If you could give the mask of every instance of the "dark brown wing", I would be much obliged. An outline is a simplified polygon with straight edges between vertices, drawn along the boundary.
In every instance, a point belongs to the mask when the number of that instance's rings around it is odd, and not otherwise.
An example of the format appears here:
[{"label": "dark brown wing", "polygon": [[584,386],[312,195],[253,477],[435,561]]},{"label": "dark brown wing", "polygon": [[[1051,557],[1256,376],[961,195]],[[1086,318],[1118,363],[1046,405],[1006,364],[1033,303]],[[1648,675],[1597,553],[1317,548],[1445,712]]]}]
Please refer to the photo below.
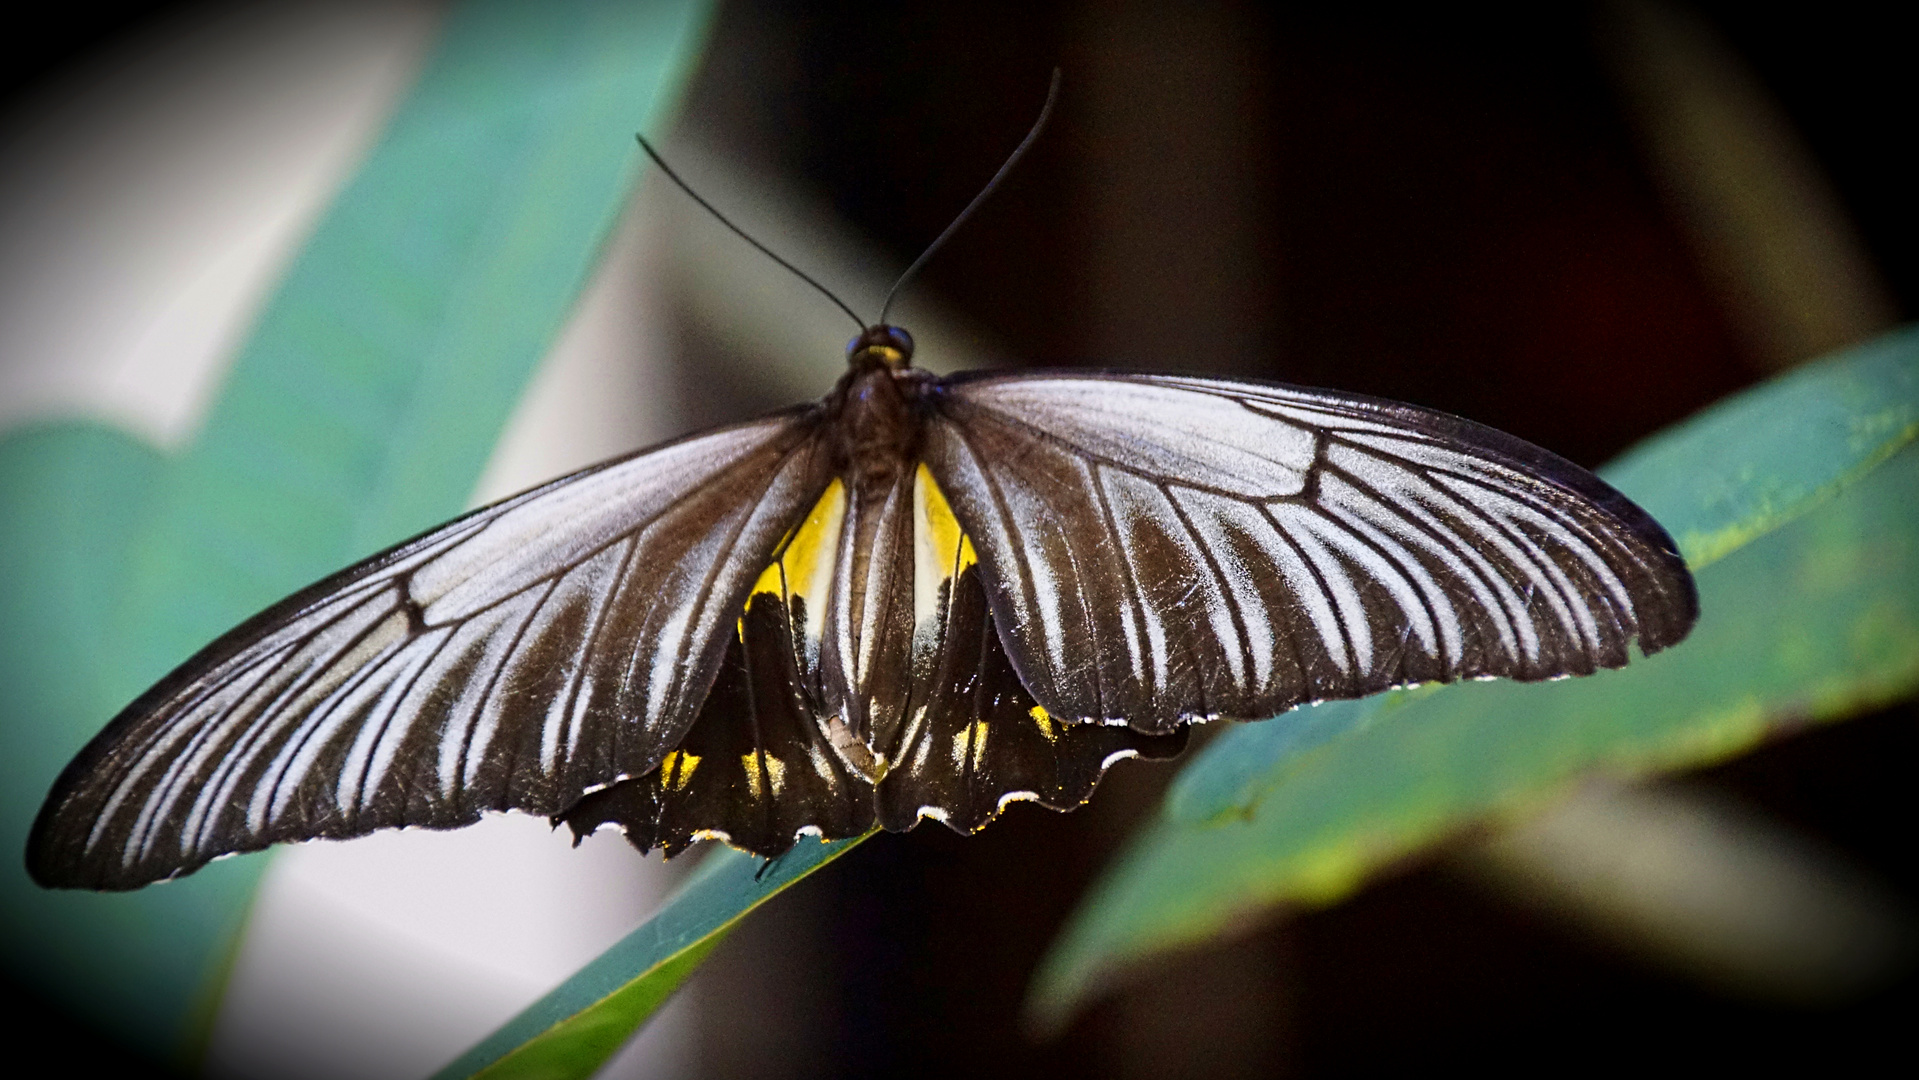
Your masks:
[{"label": "dark brown wing", "polygon": [[493,809],[558,814],[590,790],[651,771],[682,738],[706,699],[755,576],[831,477],[817,413],[807,408],[696,436],[591,468],[465,516],[321,582],[266,611],[205,649],[125,710],[65,771],[44,807],[29,843],[29,869],[43,885],[123,890],[191,870],[218,856],[283,840],[351,836],[398,825],[458,827]]},{"label": "dark brown wing", "polygon": [[1542,679],[1623,665],[1633,638],[1649,653],[1682,639],[1697,616],[1693,584],[1669,537],[1650,517],[1588,472],[1531,445],[1468,421],[1410,406],[1286,387],[1179,377],[1118,375],[959,377],[933,389],[925,455],[963,525],[977,540],[994,617],[1025,687],[1054,715],[1159,731],[1214,716],[1259,720],[1308,700],[1359,697],[1396,685],[1482,676]]}]

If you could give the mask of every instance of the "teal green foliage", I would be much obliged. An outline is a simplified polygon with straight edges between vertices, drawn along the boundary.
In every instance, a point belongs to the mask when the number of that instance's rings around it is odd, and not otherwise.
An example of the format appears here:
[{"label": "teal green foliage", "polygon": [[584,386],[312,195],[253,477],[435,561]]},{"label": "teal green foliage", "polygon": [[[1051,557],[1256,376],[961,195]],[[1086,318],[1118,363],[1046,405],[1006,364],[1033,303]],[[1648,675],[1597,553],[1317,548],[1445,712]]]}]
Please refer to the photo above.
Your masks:
[{"label": "teal green foliage", "polygon": [[154,1053],[176,1054],[210,1012],[227,956],[264,862],[259,856],[224,861],[184,880],[120,896],[41,891],[27,880],[18,854],[39,803],[62,765],[134,695],[227,628],[291,590],[460,511],[521,389],[566,317],[638,175],[632,134],[666,108],[688,70],[709,13],[701,0],[636,4],[606,0],[551,7],[506,0],[471,0],[453,9],[417,82],[360,171],[329,210],[260,317],[198,436],[171,460],[119,433],[84,424],[46,424],[0,438],[0,718],[4,717],[2,834],[16,853],[0,871],[5,961],[16,977]]}]

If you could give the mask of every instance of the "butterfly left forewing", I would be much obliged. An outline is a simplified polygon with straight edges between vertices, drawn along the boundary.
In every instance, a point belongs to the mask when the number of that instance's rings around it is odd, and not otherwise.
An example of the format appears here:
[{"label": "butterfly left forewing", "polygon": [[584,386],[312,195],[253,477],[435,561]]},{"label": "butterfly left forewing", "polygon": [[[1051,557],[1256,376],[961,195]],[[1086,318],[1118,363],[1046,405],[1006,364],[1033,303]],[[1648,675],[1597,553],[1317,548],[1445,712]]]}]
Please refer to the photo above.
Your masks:
[{"label": "butterfly left forewing", "polygon": [[1011,657],[1026,686],[1054,715],[1091,720],[1119,719],[1149,732],[1216,715],[1256,720],[1313,699],[1355,697],[1407,683],[1484,676],[1542,679],[1621,665],[1634,638],[1649,653],[1683,638],[1697,614],[1691,579],[1663,529],[1586,471],[1507,435],[1425,409],[1295,388],[1175,377],[983,375],[949,380],[933,396],[925,455],[961,519],[978,537],[987,592]]}]

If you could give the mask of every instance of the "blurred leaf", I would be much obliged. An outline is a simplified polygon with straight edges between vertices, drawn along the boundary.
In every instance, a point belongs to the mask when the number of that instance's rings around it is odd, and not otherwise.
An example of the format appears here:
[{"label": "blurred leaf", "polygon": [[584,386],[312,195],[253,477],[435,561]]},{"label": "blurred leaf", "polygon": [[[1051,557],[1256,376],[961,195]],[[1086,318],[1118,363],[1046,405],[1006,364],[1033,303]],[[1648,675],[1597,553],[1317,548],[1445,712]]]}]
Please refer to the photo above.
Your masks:
[{"label": "blurred leaf", "polygon": [[1919,329],[1906,329],[1801,368],[1723,401],[1635,446],[1600,472],[1603,477],[1642,506],[1666,527],[1695,571],[1818,505],[1821,501],[1919,436]]},{"label": "blurred leaf", "polygon": [[[8,533],[0,628],[9,646],[0,669],[7,777],[4,832],[18,846],[57,771],[130,698],[221,631],[292,589],[461,510],[505,419],[583,285],[638,173],[631,132],[666,107],[690,67],[710,6],[700,0],[632,4],[609,0],[560,6],[473,0],[450,12],[435,52],[358,175],[339,196],[259,319],[200,435],[172,462],[100,428],[60,424],[0,443],[0,519]],[[264,860],[230,859],[184,880],[125,895],[44,892],[29,883],[16,856],[0,881],[7,963],[30,983],[154,1054],[176,1050],[191,1018],[208,1005]]]},{"label": "blurred leaf", "polygon": [[657,1010],[740,919],[759,905],[859,843],[862,839],[801,844],[770,864],[730,848],[720,847],[708,854],[693,876],[653,918],[600,956],[437,1074],[435,1080],[482,1077],[492,1080],[566,1080],[591,1076]]},{"label": "blurred leaf", "polygon": [[1919,452],[1908,448],[1919,428],[1919,335],[1907,332],[1789,375],[1709,410],[1627,454],[1607,475],[1669,527],[1698,566],[1702,617],[1691,637],[1669,651],[1590,678],[1550,684],[1464,683],[1325,705],[1224,732],[1181,774],[1160,820],[1142,834],[1084,901],[1037,974],[1028,1008],[1042,1025],[1055,1025],[1121,970],[1152,955],[1224,934],[1280,904],[1326,904],[1347,895],[1376,870],[1488,814],[1521,811],[1590,769],[1626,776],[1694,765],[1737,753],[1785,726],[1841,717],[1902,697],[1919,687]]}]

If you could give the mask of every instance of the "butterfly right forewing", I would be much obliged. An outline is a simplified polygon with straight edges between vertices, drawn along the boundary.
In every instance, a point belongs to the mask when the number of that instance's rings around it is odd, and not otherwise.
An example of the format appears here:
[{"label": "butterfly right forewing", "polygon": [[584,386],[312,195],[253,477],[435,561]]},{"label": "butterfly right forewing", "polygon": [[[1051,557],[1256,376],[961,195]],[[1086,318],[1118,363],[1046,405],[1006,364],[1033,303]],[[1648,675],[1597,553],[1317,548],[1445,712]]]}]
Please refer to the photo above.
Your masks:
[{"label": "butterfly right forewing", "polygon": [[832,466],[816,410],[808,408],[697,436],[587,469],[450,523],[334,576],[273,607],[208,647],[132,705],[79,756],[58,781],[30,840],[29,867],[43,884],[126,889],[192,869],[221,854],[258,849],[276,840],[350,836],[400,824],[452,828],[493,809],[558,814],[592,789],[652,770],[680,739],[707,697],[741,606],[767,559],[831,478]]}]

